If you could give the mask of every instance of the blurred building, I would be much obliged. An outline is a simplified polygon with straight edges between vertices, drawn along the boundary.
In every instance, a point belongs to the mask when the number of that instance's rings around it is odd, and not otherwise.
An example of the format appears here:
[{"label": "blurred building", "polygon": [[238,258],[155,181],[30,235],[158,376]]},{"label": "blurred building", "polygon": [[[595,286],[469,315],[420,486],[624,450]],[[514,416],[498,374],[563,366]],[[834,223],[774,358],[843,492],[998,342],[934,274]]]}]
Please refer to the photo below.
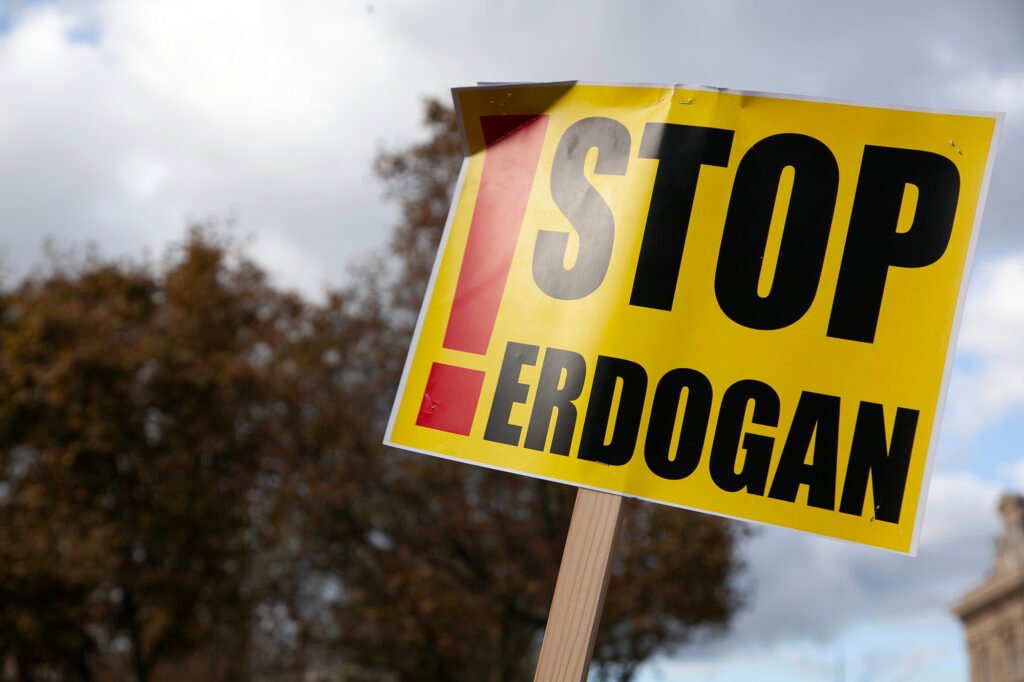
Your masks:
[{"label": "blurred building", "polygon": [[1024,682],[1024,497],[1017,495],[1006,495],[1000,500],[999,509],[1003,523],[1003,535],[996,540],[995,563],[993,571],[983,582],[967,592],[952,609],[964,624],[970,659],[970,682]]}]

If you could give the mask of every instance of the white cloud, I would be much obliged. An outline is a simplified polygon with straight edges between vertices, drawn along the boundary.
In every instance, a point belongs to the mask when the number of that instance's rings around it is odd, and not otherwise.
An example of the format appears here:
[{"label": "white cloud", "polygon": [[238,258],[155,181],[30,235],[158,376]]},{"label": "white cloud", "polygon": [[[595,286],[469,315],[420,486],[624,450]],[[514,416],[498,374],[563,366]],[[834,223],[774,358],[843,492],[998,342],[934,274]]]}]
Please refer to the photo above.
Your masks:
[{"label": "white cloud", "polygon": [[947,424],[959,435],[973,436],[1010,415],[1024,415],[1024,283],[1024,251],[1001,256],[983,265],[974,276],[960,333],[958,352],[960,357],[951,384]]},{"label": "white cloud", "polygon": [[[53,235],[61,242],[90,240],[113,252],[136,252],[144,246],[160,246],[181,234],[188,219],[236,218],[243,232],[257,234],[258,256],[288,283],[312,292],[325,282],[336,282],[357,254],[381,243],[396,214],[383,204],[369,165],[380,143],[417,127],[419,91],[395,89],[394,74],[415,61],[388,34],[388,24],[376,22],[360,3],[316,3],[175,2],[169,3],[111,0],[93,5],[51,4],[25,7],[8,34],[0,36],[0,92],[7,93],[0,131],[0,234],[9,264],[19,273],[37,259],[43,235]],[[84,22],[96,29],[90,41],[72,39]]]},{"label": "white cloud", "polygon": [[961,334],[961,345],[964,351],[975,353],[1003,356],[1021,351],[1021,339],[1024,334],[1024,253],[1013,253],[989,263],[981,271],[973,284],[966,316]]},{"label": "white cloud", "polygon": [[1024,459],[1012,463],[1008,468],[1008,478],[1013,484],[1016,491],[1024,491]]},{"label": "white cloud", "polygon": [[997,110],[1005,112],[1009,115],[1018,114],[1024,112],[1024,71],[1017,73],[1004,73],[980,72],[960,83],[955,87],[962,88],[973,101],[981,101]]},{"label": "white cloud", "polygon": [[640,682],[671,682],[675,680],[687,680],[707,682],[820,682],[824,680],[896,681],[963,680],[967,678],[967,664],[961,628],[956,623],[909,619],[896,622],[878,621],[852,629],[827,641],[789,640],[758,648],[739,648],[730,652],[727,666],[708,660],[682,659],[664,659],[651,666],[640,678]]},{"label": "white cloud", "polygon": [[[1021,50],[1005,37],[1014,31],[1013,4],[980,15],[953,2],[931,2],[927,12],[870,1],[862,6],[831,5],[679,2],[659,9],[587,2],[434,3],[423,0],[381,0],[376,2],[199,0],[55,0],[24,4],[0,39],[0,91],[5,95],[0,134],[0,250],[18,273],[37,259],[43,235],[54,235],[59,242],[91,240],[116,253],[158,248],[181,233],[187,218],[234,217],[243,232],[257,234],[261,258],[288,283],[312,292],[324,281],[337,282],[348,264],[368,247],[381,244],[397,212],[383,202],[369,166],[379,146],[405,143],[419,134],[420,98],[479,80],[681,81],[881,101],[966,106],[976,94],[961,96],[944,85],[975,73],[1021,73]],[[990,215],[1012,215],[1018,192],[996,178]],[[1013,99],[1017,80],[976,80],[975,90]],[[926,47],[941,44],[958,60],[936,58]],[[1000,240],[1020,239],[1014,230],[988,230]],[[1020,144],[1014,144],[1007,167],[1019,166]],[[918,31],[894,30],[907,23]]]}]

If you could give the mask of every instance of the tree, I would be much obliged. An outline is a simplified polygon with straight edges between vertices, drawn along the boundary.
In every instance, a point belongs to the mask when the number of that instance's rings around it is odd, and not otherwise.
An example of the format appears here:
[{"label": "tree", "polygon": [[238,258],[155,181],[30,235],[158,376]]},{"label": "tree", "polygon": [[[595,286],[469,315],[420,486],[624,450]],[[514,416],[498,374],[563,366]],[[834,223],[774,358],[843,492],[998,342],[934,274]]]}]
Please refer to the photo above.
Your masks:
[{"label": "tree", "polygon": [[[249,262],[230,263],[225,247],[197,231],[157,275],[151,268],[92,260],[78,265],[55,265],[45,276],[29,279],[3,297],[0,357],[0,642],[0,662],[6,657],[21,679],[90,680],[101,676],[148,681],[158,666],[218,640],[228,651],[244,644],[231,630],[248,621],[250,609],[246,579],[257,548],[258,482],[281,460],[283,430],[275,412],[279,397],[274,387],[270,349],[302,303],[267,286],[263,274]],[[232,675],[244,675],[237,657],[224,657]]]}]

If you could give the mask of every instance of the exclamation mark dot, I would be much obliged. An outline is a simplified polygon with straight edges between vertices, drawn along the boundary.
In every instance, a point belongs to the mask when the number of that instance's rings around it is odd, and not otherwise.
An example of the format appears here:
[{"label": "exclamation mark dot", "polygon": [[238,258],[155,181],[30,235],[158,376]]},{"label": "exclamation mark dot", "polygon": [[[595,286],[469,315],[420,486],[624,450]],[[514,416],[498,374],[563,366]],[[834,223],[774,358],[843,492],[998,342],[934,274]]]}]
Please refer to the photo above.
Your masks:
[{"label": "exclamation mark dot", "polygon": [[[509,273],[537,166],[548,118],[544,115],[481,116],[480,122],[486,147],[481,179],[443,344],[444,348],[480,355],[486,354]],[[431,368],[417,420],[418,425],[462,435],[470,434],[485,375],[483,371],[435,362]]]}]

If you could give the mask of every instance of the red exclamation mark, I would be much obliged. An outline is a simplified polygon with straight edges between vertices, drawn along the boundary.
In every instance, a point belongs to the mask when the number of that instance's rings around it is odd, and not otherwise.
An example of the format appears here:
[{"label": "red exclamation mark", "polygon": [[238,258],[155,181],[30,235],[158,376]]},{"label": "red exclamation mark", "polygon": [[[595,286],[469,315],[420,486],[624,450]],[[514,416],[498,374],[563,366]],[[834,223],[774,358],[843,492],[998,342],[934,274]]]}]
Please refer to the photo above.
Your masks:
[{"label": "red exclamation mark", "polygon": [[[481,355],[486,354],[507,280],[536,171],[548,119],[546,115],[481,116],[480,121],[486,147],[481,179],[443,344],[445,348]],[[418,425],[462,435],[470,433],[485,374],[481,371],[435,362],[431,368],[417,420]]]}]

